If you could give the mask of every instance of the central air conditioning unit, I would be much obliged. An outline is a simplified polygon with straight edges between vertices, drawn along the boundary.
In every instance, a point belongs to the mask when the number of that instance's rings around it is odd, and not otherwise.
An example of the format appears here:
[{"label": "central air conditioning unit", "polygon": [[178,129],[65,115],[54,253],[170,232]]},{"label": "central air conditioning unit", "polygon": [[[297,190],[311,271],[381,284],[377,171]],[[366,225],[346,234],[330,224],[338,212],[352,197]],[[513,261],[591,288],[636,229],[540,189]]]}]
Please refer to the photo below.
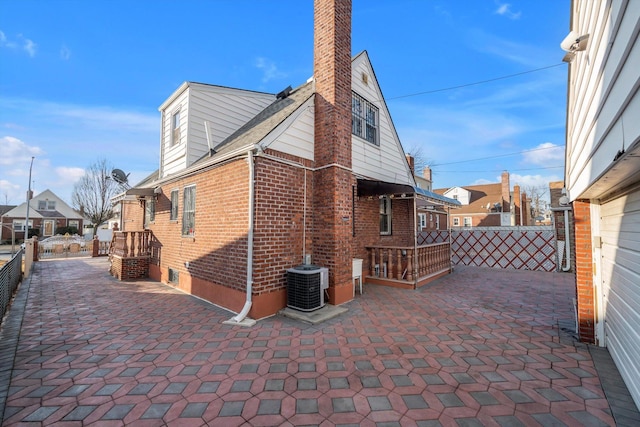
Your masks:
[{"label": "central air conditioning unit", "polygon": [[287,306],[293,309],[304,311],[313,311],[321,308],[325,305],[324,296],[324,292],[328,287],[328,269],[314,265],[300,265],[287,270]]}]

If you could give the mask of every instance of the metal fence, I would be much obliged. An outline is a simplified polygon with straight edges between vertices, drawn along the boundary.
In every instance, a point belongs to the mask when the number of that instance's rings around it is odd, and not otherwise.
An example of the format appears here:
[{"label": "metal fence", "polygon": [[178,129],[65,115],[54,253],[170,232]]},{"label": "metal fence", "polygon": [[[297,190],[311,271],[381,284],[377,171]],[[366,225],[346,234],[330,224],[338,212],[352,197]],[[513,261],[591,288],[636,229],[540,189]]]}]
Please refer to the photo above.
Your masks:
[{"label": "metal fence", "polygon": [[17,254],[0,269],[0,324],[4,316],[11,301],[12,296],[19,284],[22,276],[22,264],[23,252],[21,249]]},{"label": "metal fence", "polygon": [[75,257],[92,256],[92,241],[85,240],[83,236],[67,236],[57,235],[38,242],[38,259],[64,258]]}]

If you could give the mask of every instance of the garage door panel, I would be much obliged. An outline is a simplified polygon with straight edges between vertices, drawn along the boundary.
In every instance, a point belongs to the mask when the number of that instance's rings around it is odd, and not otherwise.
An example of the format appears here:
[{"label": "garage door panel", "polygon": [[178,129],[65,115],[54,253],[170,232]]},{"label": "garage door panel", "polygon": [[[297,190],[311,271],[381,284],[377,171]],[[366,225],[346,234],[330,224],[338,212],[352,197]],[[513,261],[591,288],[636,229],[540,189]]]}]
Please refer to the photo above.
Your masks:
[{"label": "garage door panel", "polygon": [[605,296],[605,324],[606,344],[636,402],[640,402],[640,342],[640,190],[611,201],[600,206],[600,234],[602,238],[601,254],[602,258],[601,268],[602,290]]}]

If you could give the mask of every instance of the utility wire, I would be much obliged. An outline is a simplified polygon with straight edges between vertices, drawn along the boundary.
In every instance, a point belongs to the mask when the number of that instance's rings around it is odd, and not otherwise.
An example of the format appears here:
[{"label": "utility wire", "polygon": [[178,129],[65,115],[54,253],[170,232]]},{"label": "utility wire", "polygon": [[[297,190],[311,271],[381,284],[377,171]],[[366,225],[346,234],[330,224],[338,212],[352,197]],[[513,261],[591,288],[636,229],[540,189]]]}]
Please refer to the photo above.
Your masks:
[{"label": "utility wire", "polygon": [[[437,170],[434,172],[443,173],[458,173],[463,172],[474,173],[497,172],[503,171],[505,169],[482,170],[465,170],[464,171],[456,170]],[[533,168],[509,169],[509,172],[522,171],[540,170],[553,169],[561,169],[565,167],[561,165],[557,166],[543,167]]]},{"label": "utility wire", "polygon": [[564,147],[564,145],[555,145],[551,147],[546,147],[536,148],[528,150],[524,150],[519,152],[490,156],[480,158],[464,160],[452,162],[442,163],[437,163],[430,166],[432,167],[446,165],[464,163],[476,161],[480,160],[484,160],[496,158],[512,156],[530,152],[532,152],[544,150],[555,149],[560,147]]},{"label": "utility wire", "polygon": [[416,96],[446,91],[478,85],[496,81],[511,78],[518,76],[532,73],[564,65],[564,63],[559,63],[552,65],[548,66],[517,73],[494,78],[466,84],[444,88],[410,94],[387,98],[387,100],[392,100]]}]

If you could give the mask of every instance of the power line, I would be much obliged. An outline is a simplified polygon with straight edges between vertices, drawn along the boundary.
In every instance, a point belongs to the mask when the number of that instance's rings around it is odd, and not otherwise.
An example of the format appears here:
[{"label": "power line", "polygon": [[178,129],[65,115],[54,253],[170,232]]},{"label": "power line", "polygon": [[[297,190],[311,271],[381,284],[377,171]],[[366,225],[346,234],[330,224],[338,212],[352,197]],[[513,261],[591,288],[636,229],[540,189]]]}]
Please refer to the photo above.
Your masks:
[{"label": "power line", "polygon": [[496,158],[512,156],[530,152],[532,152],[544,150],[555,149],[560,147],[564,147],[564,145],[556,145],[549,147],[543,147],[526,150],[520,151],[520,152],[504,154],[484,157],[480,158],[464,160],[452,162],[442,163],[437,163],[430,166],[432,167],[446,165],[464,163],[476,161],[480,160],[484,160]]},{"label": "power line", "polygon": [[564,65],[564,63],[560,63],[552,65],[543,67],[503,76],[494,78],[466,84],[444,88],[427,91],[420,92],[388,98],[386,100],[392,100],[434,93],[446,91],[468,87],[492,82],[505,79],[512,78],[518,76],[532,73]]},{"label": "power line", "polygon": [[[458,173],[463,172],[474,173],[497,172],[503,171],[505,169],[482,170],[465,170],[464,171],[458,170],[440,170],[434,171],[440,173]],[[509,172],[524,171],[538,170],[555,169],[562,169],[564,168],[563,164],[558,166],[543,167],[533,168],[509,169]]]}]

